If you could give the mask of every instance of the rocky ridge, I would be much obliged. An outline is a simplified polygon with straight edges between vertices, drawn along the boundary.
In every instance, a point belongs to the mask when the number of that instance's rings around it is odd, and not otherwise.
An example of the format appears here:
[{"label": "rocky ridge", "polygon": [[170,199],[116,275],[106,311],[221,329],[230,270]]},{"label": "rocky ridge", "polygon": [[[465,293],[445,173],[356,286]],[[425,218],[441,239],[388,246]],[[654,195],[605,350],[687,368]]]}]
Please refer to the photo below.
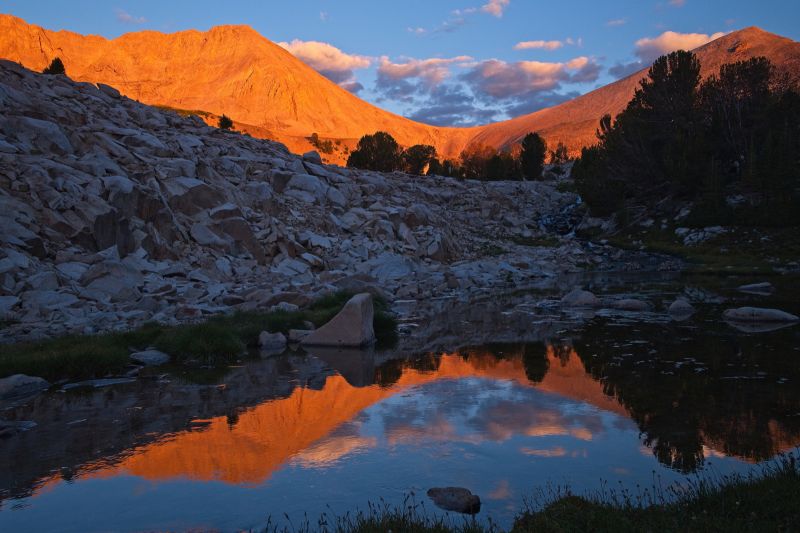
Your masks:
[{"label": "rocky ridge", "polygon": [[0,341],[21,341],[68,333],[87,333],[130,328],[148,321],[177,323],[237,309],[265,309],[278,304],[301,304],[320,294],[339,288],[381,291],[396,299],[418,299],[522,286],[534,280],[587,267],[609,268],[624,259],[621,250],[577,242],[569,231],[580,217],[580,201],[574,194],[559,192],[552,182],[478,182],[370,172],[323,165],[315,153],[300,157],[289,153],[283,145],[209,127],[197,117],[186,118],[132,101],[110,86],[75,82],[65,77],[40,75],[11,62],[0,61],[0,321]]}]

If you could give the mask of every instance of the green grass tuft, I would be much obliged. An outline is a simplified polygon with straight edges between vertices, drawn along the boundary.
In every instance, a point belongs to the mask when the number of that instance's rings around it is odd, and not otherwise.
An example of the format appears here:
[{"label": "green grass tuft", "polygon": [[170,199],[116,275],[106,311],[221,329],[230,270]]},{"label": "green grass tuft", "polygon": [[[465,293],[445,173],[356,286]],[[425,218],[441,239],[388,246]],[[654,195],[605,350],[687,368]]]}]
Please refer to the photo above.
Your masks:
[{"label": "green grass tuft", "polygon": [[211,320],[205,323],[182,326],[173,329],[166,334],[159,336],[155,342],[156,348],[171,355],[176,362],[185,362],[195,360],[203,364],[212,365],[229,363],[235,361],[246,353],[246,345],[235,331],[218,321]]}]

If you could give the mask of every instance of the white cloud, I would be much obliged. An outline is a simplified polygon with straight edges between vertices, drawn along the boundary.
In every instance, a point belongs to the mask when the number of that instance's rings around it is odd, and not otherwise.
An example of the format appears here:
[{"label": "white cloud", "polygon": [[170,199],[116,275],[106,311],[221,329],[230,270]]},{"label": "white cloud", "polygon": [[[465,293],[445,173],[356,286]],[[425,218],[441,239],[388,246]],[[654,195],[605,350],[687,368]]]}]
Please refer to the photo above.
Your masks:
[{"label": "white cloud", "polygon": [[540,49],[551,50],[555,50],[559,48],[563,47],[564,43],[560,41],[556,40],[547,41],[543,40],[535,40],[533,41],[525,41],[517,43],[514,47],[515,50]]},{"label": "white cloud", "polygon": [[320,11],[319,16],[320,20],[324,22],[328,21],[329,17],[329,16],[328,12],[324,11]]},{"label": "white cloud", "polygon": [[313,41],[303,41],[296,39],[290,42],[279,42],[278,44],[308,65],[344,88],[355,93],[363,87],[355,80],[354,70],[368,68],[372,62],[369,57],[345,53],[338,48],[328,43]]},{"label": "white cloud", "polygon": [[120,22],[127,24],[143,24],[147,22],[147,19],[144,17],[140,17],[134,16],[121,9],[116,9],[116,19]]},{"label": "white cloud", "polygon": [[697,33],[680,33],[672,31],[667,31],[656,37],[639,39],[635,44],[635,54],[644,62],[650,62],[662,55],[678,50],[691,50],[725,35],[724,31],[709,35]]},{"label": "white cloud", "polygon": [[627,23],[627,19],[623,18],[618,18],[620,19],[614,19],[610,20],[605,24],[608,26],[613,27],[625,25]]},{"label": "white cloud", "polygon": [[472,70],[461,77],[470,84],[475,93],[497,98],[510,98],[534,92],[551,91],[558,89],[562,83],[582,83],[596,80],[600,70],[599,65],[588,57],[578,57],[564,63],[557,62],[522,61],[511,63],[495,59],[483,61],[475,65]]},{"label": "white cloud", "polygon": [[444,81],[449,75],[450,71],[450,65],[458,63],[465,63],[473,59],[469,56],[460,56],[448,58],[410,59],[402,63],[392,63],[387,56],[382,56],[378,70],[378,75],[393,80],[398,80],[412,78],[418,78],[424,81],[428,85],[432,87],[437,85]]},{"label": "white cloud", "polygon": [[609,69],[609,73],[618,79],[626,77],[650,66],[654,60],[661,56],[677,50],[691,50],[696,48],[725,35],[724,31],[709,35],[696,33],[682,33],[667,31],[656,37],[636,40],[634,54],[639,58],[629,63],[619,62]]},{"label": "white cloud", "polygon": [[339,71],[368,68],[371,62],[369,57],[364,56],[347,54],[331,44],[317,41],[303,41],[296,39],[290,42],[279,42],[278,44],[316,70]]},{"label": "white cloud", "polygon": [[510,4],[510,0],[489,0],[489,2],[482,6],[481,9],[482,11],[490,14],[498,18],[503,16],[503,13],[506,7]]}]

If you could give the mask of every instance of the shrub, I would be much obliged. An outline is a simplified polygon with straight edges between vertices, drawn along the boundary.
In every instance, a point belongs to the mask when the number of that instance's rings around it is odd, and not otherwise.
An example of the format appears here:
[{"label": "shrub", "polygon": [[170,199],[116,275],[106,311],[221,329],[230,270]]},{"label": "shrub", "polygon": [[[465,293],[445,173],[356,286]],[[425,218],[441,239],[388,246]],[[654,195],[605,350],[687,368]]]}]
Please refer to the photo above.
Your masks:
[{"label": "shrub", "polygon": [[520,157],[523,176],[529,179],[542,179],[543,166],[547,152],[547,146],[545,141],[538,133],[528,133],[522,141],[522,149]]},{"label": "shrub", "polygon": [[388,133],[379,131],[372,135],[365,135],[359,141],[356,149],[352,151],[346,164],[351,167],[384,172],[390,172],[401,169],[403,163],[402,156],[402,152],[396,140]]},{"label": "shrub", "polygon": [[423,175],[425,171],[433,166],[434,160],[438,164],[436,149],[430,145],[414,145],[406,150],[403,154],[403,160],[406,173],[417,175]]},{"label": "shrub", "polygon": [[52,75],[66,75],[65,67],[62,61],[59,57],[55,57],[52,61],[48,67],[43,70],[43,74]]},{"label": "shrub", "polygon": [[[315,147],[320,153],[328,154],[332,154],[335,149],[334,144],[331,140],[321,140],[319,136],[316,132],[311,134],[311,136],[307,138],[311,145]],[[337,139],[336,144],[338,145],[342,142]]]},{"label": "shrub", "polygon": [[460,157],[461,169],[464,177],[468,179],[484,179],[488,176],[489,168],[489,161],[498,154],[495,149],[486,145],[476,143],[468,146],[461,152]]},{"label": "shrub", "polygon": [[563,143],[564,142],[559,142],[555,150],[550,152],[550,163],[556,165],[561,165],[565,163],[569,160],[569,156],[567,148]]},{"label": "shrub", "polygon": [[229,117],[224,114],[219,118],[219,120],[218,125],[219,129],[226,130],[231,130],[233,127],[233,122]]}]

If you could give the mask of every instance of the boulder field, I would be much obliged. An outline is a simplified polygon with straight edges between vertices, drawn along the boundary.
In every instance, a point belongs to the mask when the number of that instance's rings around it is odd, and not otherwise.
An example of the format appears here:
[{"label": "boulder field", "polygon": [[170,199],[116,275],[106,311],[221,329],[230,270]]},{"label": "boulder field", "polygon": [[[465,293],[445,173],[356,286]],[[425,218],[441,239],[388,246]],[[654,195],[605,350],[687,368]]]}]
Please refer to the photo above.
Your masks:
[{"label": "boulder field", "polygon": [[570,231],[582,216],[579,198],[549,182],[483,182],[371,172],[321,164],[315,154],[293,155],[283,145],[208,126],[197,116],[184,117],[130,100],[110,86],[75,82],[64,76],[40,75],[11,62],[0,61],[0,336],[0,342],[23,341],[70,333],[85,334],[131,328],[146,322],[179,323],[230,311],[301,305],[315,297],[337,289],[379,291],[393,299],[419,299],[523,286],[543,277],[620,264],[624,252],[607,246],[593,246],[574,239]]}]

